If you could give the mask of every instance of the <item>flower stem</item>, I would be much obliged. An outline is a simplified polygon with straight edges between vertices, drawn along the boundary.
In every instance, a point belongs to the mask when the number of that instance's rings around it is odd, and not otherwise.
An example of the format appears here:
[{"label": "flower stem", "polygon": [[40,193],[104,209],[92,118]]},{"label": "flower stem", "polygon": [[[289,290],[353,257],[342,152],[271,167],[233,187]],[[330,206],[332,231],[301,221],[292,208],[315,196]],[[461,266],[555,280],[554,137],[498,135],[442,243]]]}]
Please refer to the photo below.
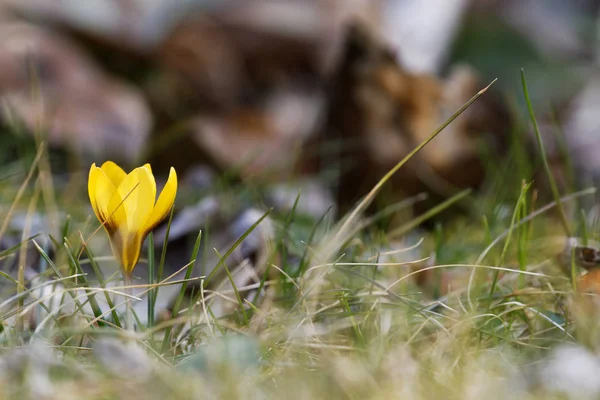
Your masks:
[{"label": "flower stem", "polygon": [[125,289],[125,293],[128,295],[126,301],[126,322],[127,330],[133,333],[135,330],[133,318],[132,305],[132,298],[133,293],[132,284],[132,277],[130,273],[124,272],[123,273]]}]

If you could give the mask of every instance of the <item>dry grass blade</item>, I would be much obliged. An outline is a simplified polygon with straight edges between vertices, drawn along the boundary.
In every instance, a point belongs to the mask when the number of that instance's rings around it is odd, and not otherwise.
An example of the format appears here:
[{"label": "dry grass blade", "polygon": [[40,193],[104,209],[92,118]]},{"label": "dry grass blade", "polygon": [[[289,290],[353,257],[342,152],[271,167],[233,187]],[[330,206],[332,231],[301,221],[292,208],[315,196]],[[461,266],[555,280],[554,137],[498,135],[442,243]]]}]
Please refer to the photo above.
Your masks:
[{"label": "dry grass blade", "polygon": [[466,110],[494,84],[497,79],[494,79],[489,85],[482,89],[476,94],[448,119],[425,140],[409,153],[388,172],[371,190],[365,197],[344,220],[340,227],[336,230],[335,241],[340,241],[347,233],[352,225],[356,223],[361,214],[369,206],[381,189],[399,169],[403,166],[415,155],[420,151],[458,117]]},{"label": "dry grass blade", "polygon": [[[356,206],[350,214],[343,219],[340,225],[336,227],[332,236],[326,239],[316,252],[322,261],[326,261],[331,259],[338,251],[340,247],[349,239],[348,235],[353,232],[356,224],[360,223],[359,220],[362,214],[375,198],[381,189],[399,169],[403,166],[415,155],[420,151],[439,134],[451,123],[466,110],[496,82],[496,78],[488,85],[477,93],[449,118],[424,141],[415,148],[385,174],[358,205]],[[318,293],[318,288],[327,274],[327,270],[316,277],[310,280],[310,274],[305,274],[302,279],[311,287],[304,290],[305,295],[313,290]]]},{"label": "dry grass blade", "polygon": [[5,217],[4,216],[4,221],[0,229],[0,238],[1,240],[8,228],[13,214],[24,193],[32,178],[37,168],[41,158],[45,151],[45,147],[42,143],[38,148],[36,155],[27,175],[20,187]]}]

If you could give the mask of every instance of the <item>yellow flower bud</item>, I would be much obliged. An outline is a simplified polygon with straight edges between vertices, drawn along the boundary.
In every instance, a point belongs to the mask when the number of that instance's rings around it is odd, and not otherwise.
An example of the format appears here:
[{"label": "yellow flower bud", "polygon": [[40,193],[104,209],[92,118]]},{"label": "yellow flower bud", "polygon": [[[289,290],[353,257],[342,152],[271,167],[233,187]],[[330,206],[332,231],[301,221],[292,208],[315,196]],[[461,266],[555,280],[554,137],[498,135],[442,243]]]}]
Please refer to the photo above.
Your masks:
[{"label": "yellow flower bud", "polygon": [[128,174],[113,162],[107,161],[100,168],[93,164],[90,169],[88,184],[88,192],[93,210],[98,219],[104,227],[109,236],[113,251],[123,270],[127,275],[131,274],[139,258],[142,244],[149,232],[157,226],[168,214],[173,206],[177,190],[177,178],[175,170],[171,167],[168,179],[162,191],[156,201],[156,183],[149,164],[136,168]]}]

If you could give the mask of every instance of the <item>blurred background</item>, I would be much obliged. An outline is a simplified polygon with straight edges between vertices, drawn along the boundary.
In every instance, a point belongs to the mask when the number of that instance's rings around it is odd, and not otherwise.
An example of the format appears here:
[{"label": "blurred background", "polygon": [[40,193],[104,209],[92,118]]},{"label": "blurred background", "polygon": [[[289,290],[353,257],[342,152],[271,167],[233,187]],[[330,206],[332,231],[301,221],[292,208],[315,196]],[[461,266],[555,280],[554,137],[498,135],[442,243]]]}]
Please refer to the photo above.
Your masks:
[{"label": "blurred background", "polygon": [[[28,140],[48,139],[54,155],[50,161],[55,173],[85,171],[91,163],[111,159],[130,167],[150,160],[158,174],[166,172],[171,164],[193,187],[210,187],[217,177],[225,176],[243,183],[308,185],[318,195],[305,206],[318,215],[334,203],[343,211],[356,202],[384,173],[440,125],[467,100],[497,77],[494,87],[429,146],[395,180],[388,198],[393,200],[424,191],[446,197],[460,188],[481,186],[487,171],[515,145],[527,154],[532,144],[520,79],[520,68],[524,68],[551,159],[563,164],[567,154],[579,180],[588,181],[596,176],[600,143],[595,105],[600,99],[598,72],[598,1],[388,0],[224,0],[111,0],[1,0],[0,5],[0,97],[1,111],[0,162],[9,163],[21,159]],[[271,202],[293,202],[296,193],[270,187]],[[521,165],[520,178],[529,180],[536,174],[536,163],[528,170]]]}]

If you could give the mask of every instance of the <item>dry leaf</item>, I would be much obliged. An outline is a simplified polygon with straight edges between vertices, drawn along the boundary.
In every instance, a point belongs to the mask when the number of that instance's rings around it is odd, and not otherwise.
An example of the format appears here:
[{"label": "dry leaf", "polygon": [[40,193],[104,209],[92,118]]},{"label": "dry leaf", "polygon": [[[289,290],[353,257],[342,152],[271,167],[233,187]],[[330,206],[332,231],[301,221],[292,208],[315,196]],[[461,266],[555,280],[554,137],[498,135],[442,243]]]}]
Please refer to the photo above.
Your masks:
[{"label": "dry leaf", "polygon": [[8,124],[23,122],[29,132],[47,132],[50,143],[55,146],[66,147],[93,159],[105,157],[130,161],[137,157],[146,141],[151,124],[151,116],[142,96],[133,88],[108,77],[91,62],[83,52],[67,40],[49,31],[22,23],[0,24],[0,101],[3,107],[2,119]]},{"label": "dry leaf", "polygon": [[[408,72],[398,64],[392,51],[382,44],[366,28],[355,25],[349,31],[345,52],[339,63],[330,104],[327,132],[341,141],[340,159],[342,168],[338,200],[350,206],[366,193],[385,173],[430,135],[463,104],[485,85],[473,70],[465,66],[454,67],[446,81],[430,75],[419,75]],[[508,114],[503,102],[494,100],[494,93],[488,93],[462,115],[406,165],[402,172],[395,175],[391,183],[392,201],[397,200],[400,190],[405,195],[413,195],[425,190],[445,196],[455,193],[457,188],[471,187],[479,184],[483,177],[483,167],[479,155],[480,140],[484,140],[494,152],[501,152],[509,125]]]}]

